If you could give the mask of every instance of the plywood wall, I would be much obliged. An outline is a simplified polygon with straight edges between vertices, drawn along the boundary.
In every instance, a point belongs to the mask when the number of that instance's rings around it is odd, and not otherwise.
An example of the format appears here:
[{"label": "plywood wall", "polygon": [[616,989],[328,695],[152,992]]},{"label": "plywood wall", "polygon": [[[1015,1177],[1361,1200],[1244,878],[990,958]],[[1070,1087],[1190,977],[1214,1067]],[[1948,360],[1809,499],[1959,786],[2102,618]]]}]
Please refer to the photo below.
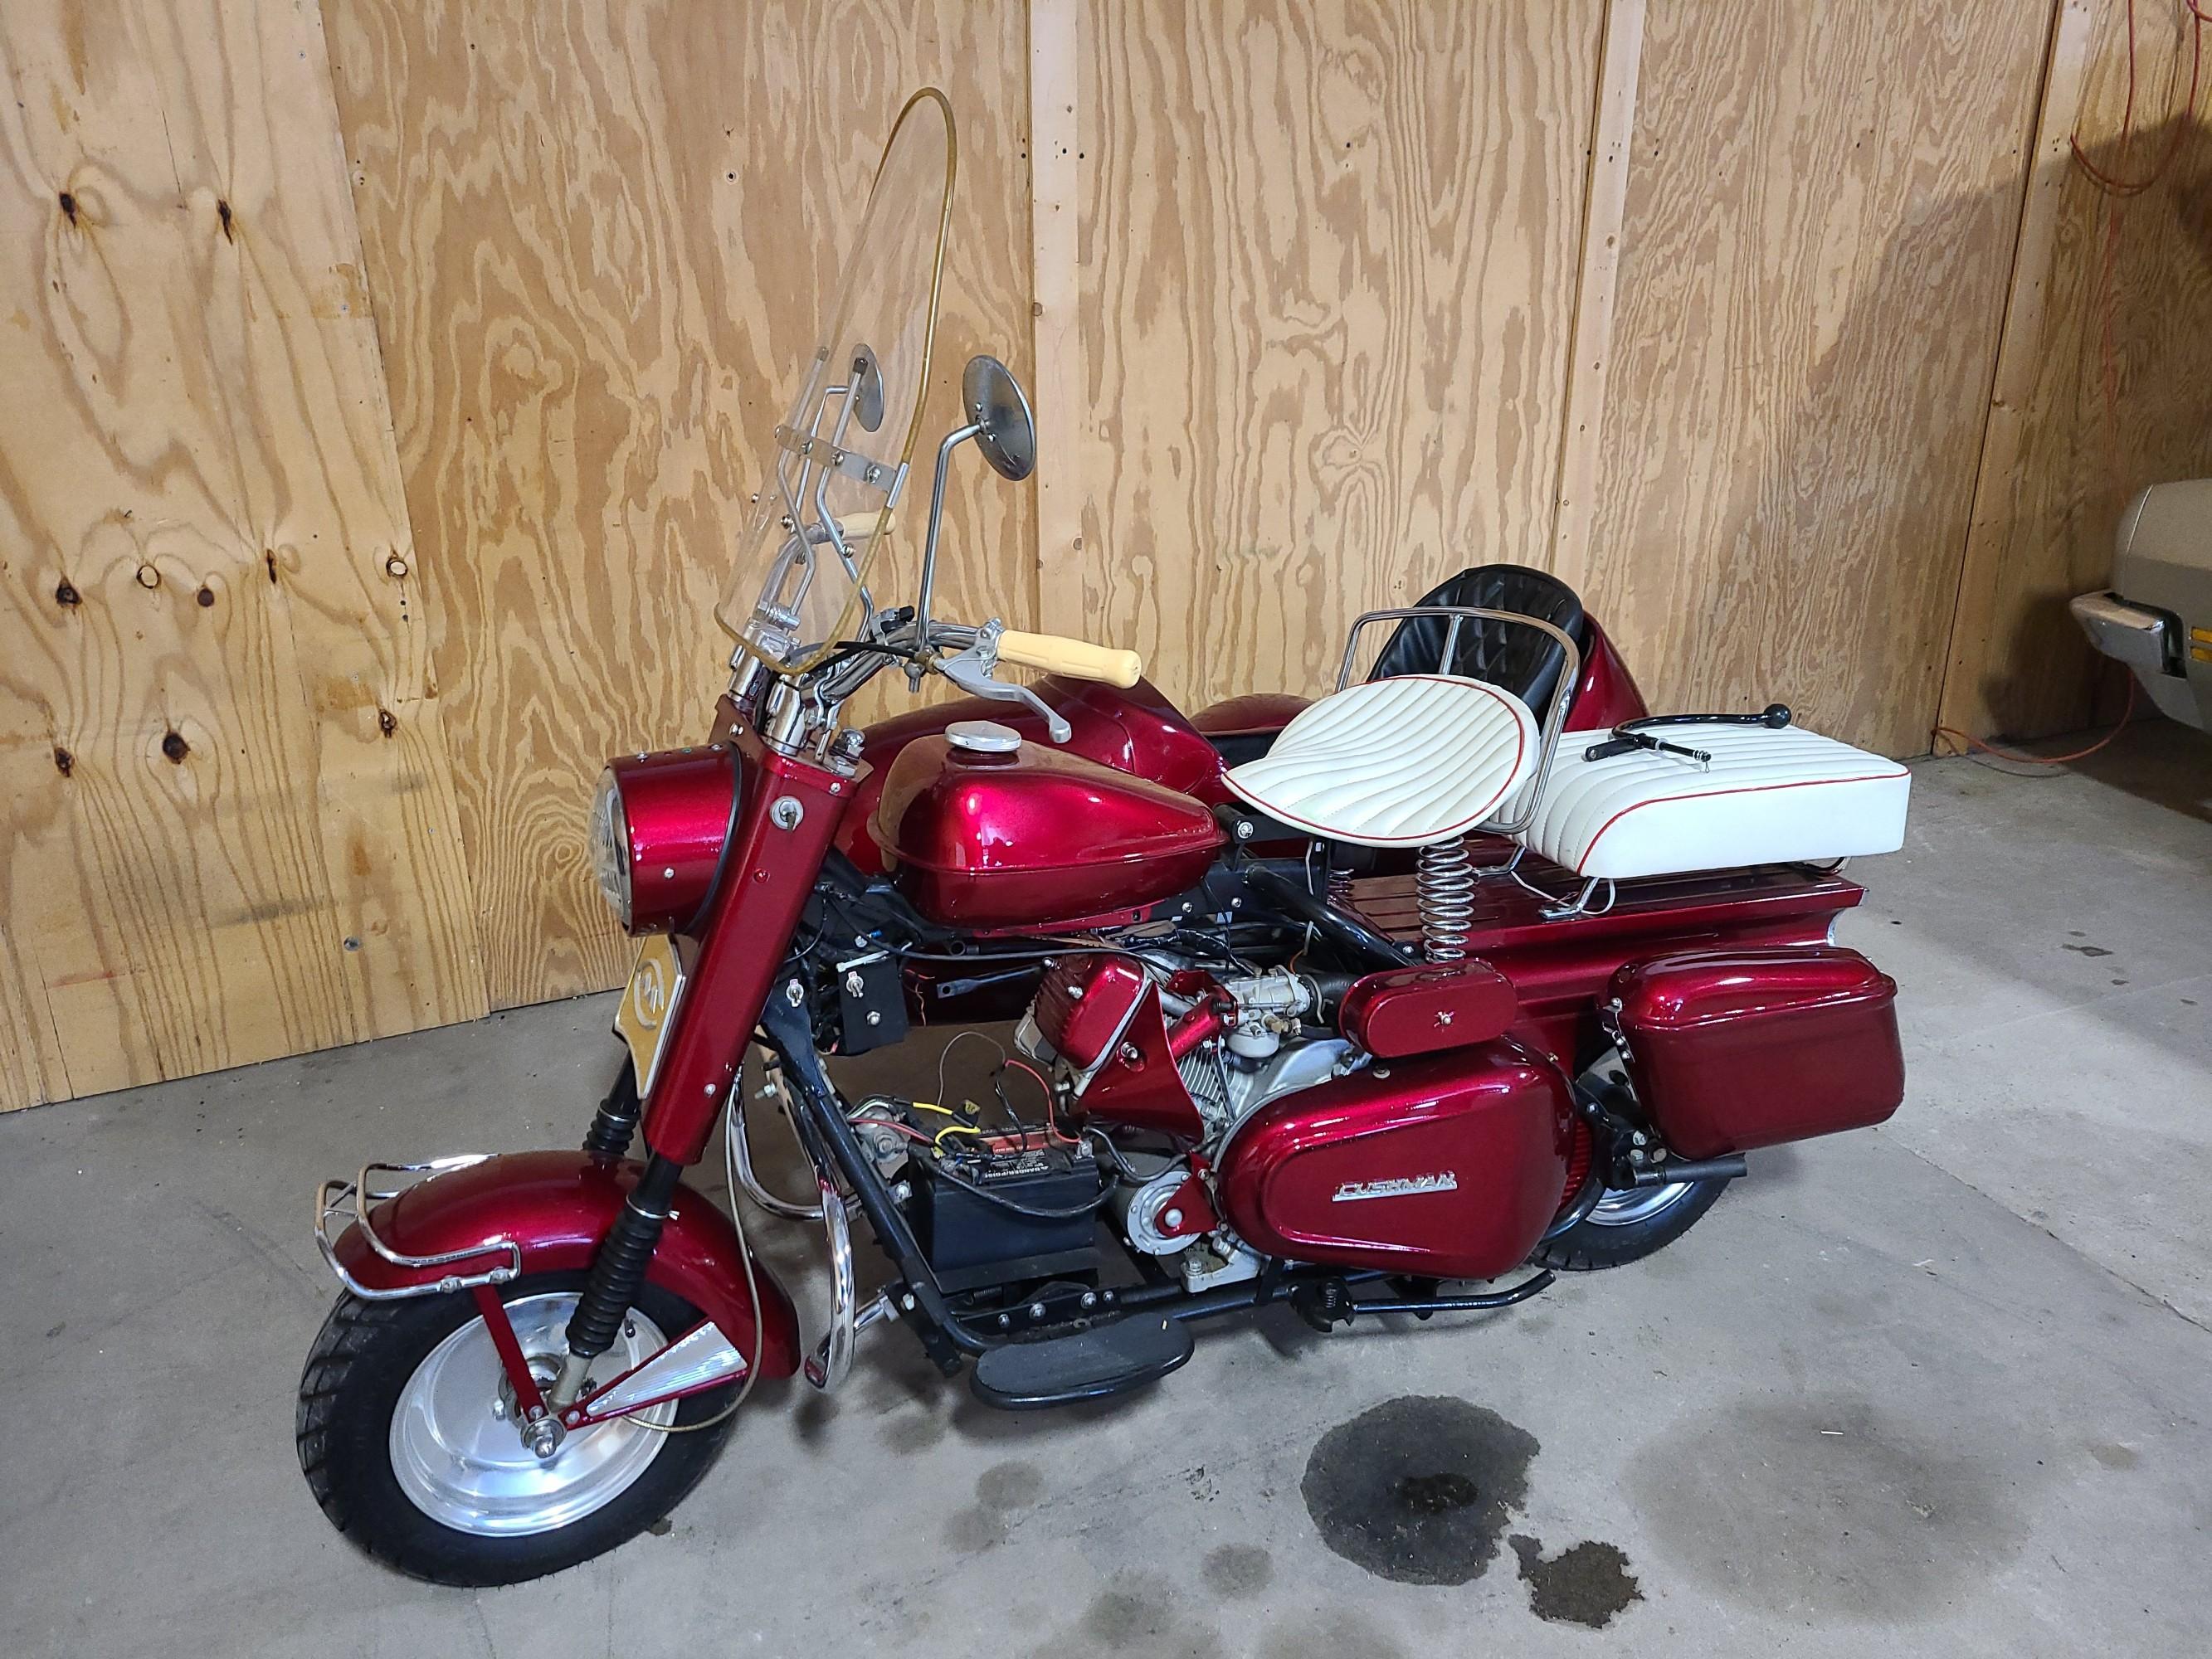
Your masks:
[{"label": "plywood wall", "polygon": [[[2066,600],[2108,580],[2116,521],[2133,492],[2149,483],[2212,475],[2212,135],[2187,115],[2195,34],[2205,35],[2198,107],[2212,100],[2212,31],[2193,22],[2181,0],[2137,0],[2132,100],[2127,0],[2067,0],[2053,47],[2027,224],[2014,270],[2004,352],[1983,457],[1941,712],[1943,723],[1967,733],[2035,736],[2088,724],[2098,690],[2118,678],[2087,646],[2066,610]],[[2106,183],[2100,184],[2072,155],[2073,140]]]},{"label": "plywood wall", "polygon": [[1815,727],[1889,753],[1923,750],[1942,672],[2051,10],[2044,0],[1717,5],[1701,0],[1653,0],[1644,39],[1593,520],[1580,558],[1560,572],[1607,623],[1654,702],[1677,708],[1755,708],[1781,700]]},{"label": "plywood wall", "polygon": [[[1823,728],[1899,754],[1921,750],[1935,719],[2027,731],[2085,718],[2088,672],[2055,605],[2100,574],[2117,500],[2141,477],[2209,470],[2212,160],[2168,83],[2182,0],[2142,0],[2137,133],[2121,142],[2125,0],[769,0],[739,7],[689,0],[25,0],[0,15],[0,756],[8,840],[0,891],[0,1107],[428,1024],[611,982],[623,958],[585,870],[583,808],[606,752],[695,737],[727,649],[710,616],[761,452],[892,115],[914,85],[944,84],[960,113],[963,149],[938,413],[969,351],[1004,355],[1036,391],[1045,452],[1034,492],[963,467],[951,509],[942,608],[1137,645],[1186,706],[1246,690],[1322,688],[1350,617],[1486,560],[1544,564],[1583,587],[1657,702],[1709,708],[1788,700]],[[2077,114],[2094,157],[2128,174],[2183,131],[2161,184],[2113,210],[2065,159]]]},{"label": "plywood wall", "polygon": [[1346,625],[1360,610],[1409,601],[1460,566],[1541,553],[1559,443],[1601,8],[1596,0],[1541,8],[1258,0],[1200,8],[1097,0],[1084,11],[1079,112],[1084,404],[1079,467],[1085,497],[1079,551],[1048,551],[1047,623],[1140,648],[1162,685],[1188,705],[1252,690],[1315,690],[1333,679]]},{"label": "plywood wall", "polygon": [[87,6],[27,0],[0,13],[0,793],[6,804],[0,938],[0,1106],[85,1093],[470,1017],[486,1007],[474,912],[422,605],[315,6],[279,1]]},{"label": "plywood wall", "polygon": [[[913,87],[944,84],[963,118],[959,227],[940,337],[945,421],[961,362],[987,343],[1026,372],[1025,37],[1018,4],[657,6],[329,0],[331,62],[387,370],[407,502],[436,618],[434,659],[441,694],[471,710],[453,739],[455,781],[491,1001],[501,1006],[596,988],[618,979],[628,954],[590,880],[581,830],[604,757],[698,738],[726,672],[729,644],[711,617],[768,438],[813,349],[822,306],[890,123]],[[1012,624],[1031,621],[1036,601],[1026,495],[985,487],[969,465],[953,516],[943,603],[962,615],[987,587]]]}]

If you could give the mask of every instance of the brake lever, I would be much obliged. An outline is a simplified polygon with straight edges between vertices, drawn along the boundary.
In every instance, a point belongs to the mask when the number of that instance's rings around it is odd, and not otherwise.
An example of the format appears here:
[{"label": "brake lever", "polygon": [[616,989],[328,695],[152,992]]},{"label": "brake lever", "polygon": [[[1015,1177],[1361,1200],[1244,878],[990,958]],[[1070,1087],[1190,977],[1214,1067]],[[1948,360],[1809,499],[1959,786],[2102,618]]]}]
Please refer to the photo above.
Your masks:
[{"label": "brake lever", "polygon": [[960,652],[932,659],[929,665],[965,691],[988,700],[1025,702],[1044,720],[1051,742],[1063,745],[1072,739],[1072,728],[1065,719],[1028,687],[997,679],[992,672],[997,662],[997,642],[1004,626],[995,617],[977,629],[974,641]]}]

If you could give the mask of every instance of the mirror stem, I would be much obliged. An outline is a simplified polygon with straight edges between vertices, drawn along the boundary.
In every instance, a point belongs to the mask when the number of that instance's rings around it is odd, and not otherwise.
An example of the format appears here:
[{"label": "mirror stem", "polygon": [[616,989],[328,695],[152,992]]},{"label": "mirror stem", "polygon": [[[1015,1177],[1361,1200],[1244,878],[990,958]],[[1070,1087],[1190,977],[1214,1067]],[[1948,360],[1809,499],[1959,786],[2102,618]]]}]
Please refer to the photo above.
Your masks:
[{"label": "mirror stem", "polygon": [[947,434],[938,451],[915,617],[916,648],[926,654],[928,650],[931,609],[945,496],[952,452],[962,443],[972,438],[982,429],[979,424],[970,424]]}]

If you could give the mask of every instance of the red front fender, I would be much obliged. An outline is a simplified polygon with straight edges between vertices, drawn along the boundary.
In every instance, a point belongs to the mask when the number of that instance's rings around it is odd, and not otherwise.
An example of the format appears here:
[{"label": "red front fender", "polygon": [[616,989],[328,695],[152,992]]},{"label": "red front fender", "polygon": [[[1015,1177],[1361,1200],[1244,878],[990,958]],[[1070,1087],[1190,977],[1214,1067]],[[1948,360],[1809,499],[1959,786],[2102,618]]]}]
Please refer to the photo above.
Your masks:
[{"label": "red front fender", "polygon": [[[635,1162],[598,1159],[580,1152],[545,1151],[497,1156],[428,1178],[373,1208],[369,1218],[380,1238],[398,1255],[432,1257],[510,1239],[520,1247],[525,1273],[586,1269],[642,1167]],[[743,1248],[730,1221],[712,1200],[682,1185],[647,1272],[648,1280],[702,1309],[742,1355],[753,1352],[756,1314],[746,1295]],[[754,1275],[761,1313],[760,1373],[768,1379],[789,1376],[799,1367],[799,1333],[792,1304],[765,1266],[755,1259]],[[375,1252],[356,1224],[333,1246],[340,1267],[372,1291],[434,1283],[454,1268],[409,1269],[394,1267]]]}]

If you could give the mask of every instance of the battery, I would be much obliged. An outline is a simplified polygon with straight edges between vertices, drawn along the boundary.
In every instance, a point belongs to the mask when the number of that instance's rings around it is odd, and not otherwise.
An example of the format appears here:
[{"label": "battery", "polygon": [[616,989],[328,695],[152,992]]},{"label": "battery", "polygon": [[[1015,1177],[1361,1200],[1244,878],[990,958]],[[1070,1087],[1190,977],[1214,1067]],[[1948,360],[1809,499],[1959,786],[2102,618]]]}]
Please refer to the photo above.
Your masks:
[{"label": "battery", "polygon": [[[1058,1220],[1024,1216],[939,1176],[927,1160],[914,1202],[913,1219],[918,1240],[944,1290],[956,1291],[1093,1270],[1100,1265],[1096,1209]],[[1101,1192],[1096,1161],[1087,1147],[1048,1146],[998,1152],[947,1154],[934,1162],[951,1174],[1011,1203],[1048,1212],[1091,1204]]]}]

